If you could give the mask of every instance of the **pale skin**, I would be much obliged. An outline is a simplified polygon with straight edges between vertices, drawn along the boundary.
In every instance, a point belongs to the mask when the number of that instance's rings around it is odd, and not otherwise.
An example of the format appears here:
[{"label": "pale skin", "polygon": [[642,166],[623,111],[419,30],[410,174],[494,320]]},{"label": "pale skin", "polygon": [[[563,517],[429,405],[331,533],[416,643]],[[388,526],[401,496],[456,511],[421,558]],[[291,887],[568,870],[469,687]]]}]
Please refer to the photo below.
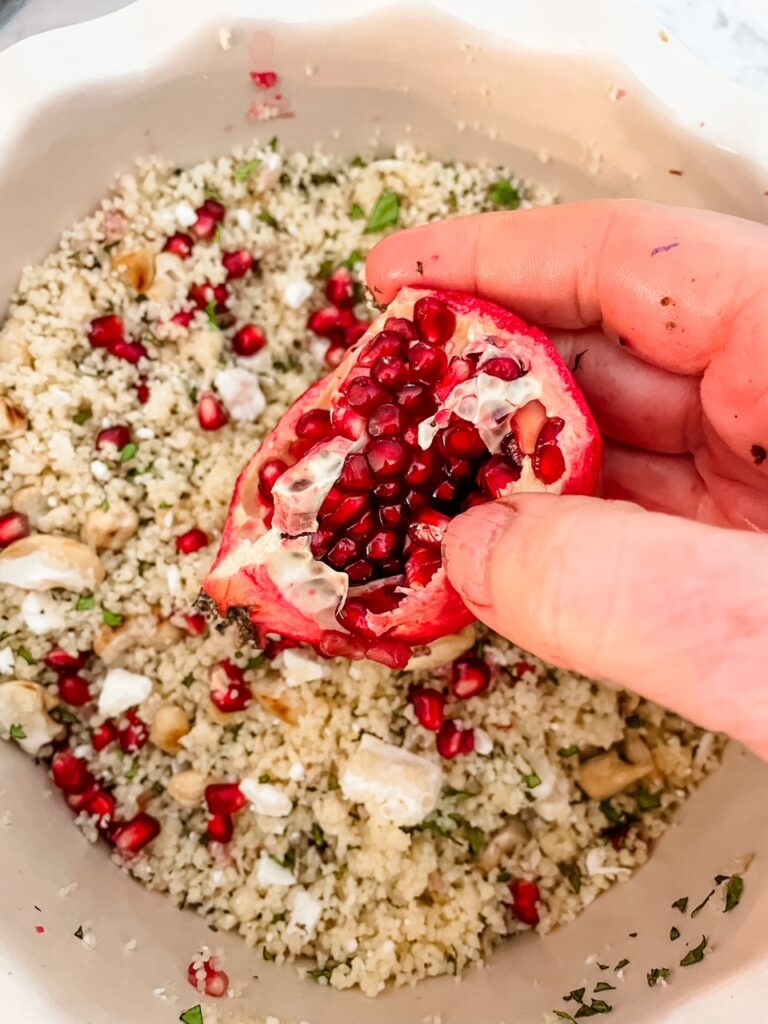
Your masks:
[{"label": "pale skin", "polygon": [[548,331],[577,379],[606,439],[601,497],[523,495],[477,507],[455,519],[446,533],[444,556],[450,578],[477,617],[518,644],[549,661],[625,686],[707,727],[727,733],[768,759],[768,392],[768,227],[714,213],[637,202],[607,200],[447,220],[394,235],[380,242],[367,261],[367,278],[378,301],[388,303],[403,284],[462,289],[499,303]]}]

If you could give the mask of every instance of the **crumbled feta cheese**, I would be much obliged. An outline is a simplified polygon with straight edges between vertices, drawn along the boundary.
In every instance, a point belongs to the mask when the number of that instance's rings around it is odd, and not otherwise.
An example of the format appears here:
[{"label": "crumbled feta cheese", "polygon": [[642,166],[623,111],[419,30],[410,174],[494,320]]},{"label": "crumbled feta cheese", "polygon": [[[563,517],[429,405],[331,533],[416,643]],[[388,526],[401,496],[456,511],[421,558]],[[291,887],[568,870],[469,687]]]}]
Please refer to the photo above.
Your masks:
[{"label": "crumbled feta cheese", "polygon": [[292,309],[300,309],[313,293],[313,285],[305,278],[296,278],[286,284],[282,294],[283,302]]},{"label": "crumbled feta cheese", "polygon": [[260,191],[265,191],[275,186],[279,180],[283,162],[280,154],[276,152],[270,151],[263,157],[259,173],[258,187]]},{"label": "crumbled feta cheese", "polygon": [[244,208],[236,208],[234,213],[237,224],[245,231],[249,231],[252,227],[253,219],[251,211]]},{"label": "crumbled feta cheese", "polygon": [[190,227],[197,221],[197,215],[194,209],[188,201],[180,201],[175,208],[175,216],[178,223],[183,227]]},{"label": "crumbled feta cheese", "polygon": [[252,778],[244,778],[240,784],[240,788],[256,813],[272,817],[284,817],[290,814],[293,805],[291,800],[285,791],[270,783],[260,783]]},{"label": "crumbled feta cheese", "polygon": [[493,741],[489,734],[484,730],[476,727],[474,730],[475,751],[478,755],[483,756],[490,755],[493,751]]},{"label": "crumbled feta cheese", "polygon": [[130,938],[124,945],[124,951],[130,953],[136,951],[138,944],[136,938]]},{"label": "crumbled feta cheese", "polygon": [[255,376],[247,370],[242,368],[228,368],[218,372],[215,381],[218,392],[228,412],[235,421],[242,422],[252,422],[258,419],[264,411],[267,403]]},{"label": "crumbled feta cheese", "polygon": [[588,851],[585,858],[585,865],[588,875],[593,876],[625,876],[631,874],[630,869],[618,866],[607,866],[604,864],[606,853],[605,848],[597,847]]},{"label": "crumbled feta cheese", "polygon": [[262,851],[256,869],[256,880],[258,885],[263,888],[268,888],[272,886],[278,886],[287,887],[296,884],[296,879],[292,872],[272,859],[266,852]]},{"label": "crumbled feta cheese", "polygon": [[282,652],[280,656],[284,676],[289,686],[296,686],[327,678],[328,672],[326,665],[321,662],[293,649],[289,648]]},{"label": "crumbled feta cheese", "polygon": [[305,767],[299,762],[292,764],[288,772],[288,777],[293,781],[302,781],[305,777]]},{"label": "crumbled feta cheese", "polygon": [[63,630],[66,626],[66,619],[54,597],[47,593],[38,593],[32,592],[27,595],[21,604],[20,609],[23,620],[32,633],[36,635],[44,635],[49,632]]},{"label": "crumbled feta cheese", "polygon": [[111,471],[108,465],[100,459],[95,459],[91,461],[90,467],[92,476],[99,482],[107,482],[111,477]]},{"label": "crumbled feta cheese", "polygon": [[108,671],[103,681],[98,703],[99,714],[106,716],[116,716],[146,700],[153,688],[152,682],[148,677],[119,668],[115,668]]},{"label": "crumbled feta cheese", "polygon": [[11,648],[5,648],[0,649],[0,674],[10,674],[14,671],[15,659],[14,654]]},{"label": "crumbled feta cheese", "polygon": [[136,429],[135,433],[137,438],[141,440],[150,440],[155,437],[155,433],[153,429],[149,427],[143,426]]},{"label": "crumbled feta cheese", "polygon": [[167,566],[166,573],[166,577],[169,594],[176,595],[181,591],[181,573],[179,568],[175,565]]},{"label": "crumbled feta cheese", "polygon": [[439,764],[382,741],[366,733],[362,738],[355,754],[349,759],[340,776],[341,789],[346,799],[363,804],[372,816],[377,815],[402,826],[419,824],[438,804],[442,780],[442,770]]},{"label": "crumbled feta cheese", "polygon": [[79,884],[73,881],[59,889],[59,897],[65,898],[69,896],[79,888]]},{"label": "crumbled feta cheese", "polygon": [[301,932],[309,940],[314,938],[322,912],[322,904],[310,893],[304,889],[299,889],[295,894],[292,908],[288,924],[288,931]]}]

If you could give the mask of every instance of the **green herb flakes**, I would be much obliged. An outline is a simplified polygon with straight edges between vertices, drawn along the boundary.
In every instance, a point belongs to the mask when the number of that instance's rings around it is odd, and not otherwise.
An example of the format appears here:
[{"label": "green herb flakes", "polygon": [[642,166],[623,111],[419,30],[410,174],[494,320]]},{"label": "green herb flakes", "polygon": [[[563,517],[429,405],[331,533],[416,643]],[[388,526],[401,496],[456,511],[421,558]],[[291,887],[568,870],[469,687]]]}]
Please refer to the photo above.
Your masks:
[{"label": "green herb flakes", "polygon": [[572,891],[576,894],[580,892],[582,881],[580,872],[576,864],[561,863],[559,867],[562,874],[567,880]]},{"label": "green herb flakes", "polygon": [[661,807],[661,799],[662,795],[661,791],[652,793],[642,787],[636,795],[636,800],[638,808],[642,811],[647,811]]},{"label": "green herb flakes", "polygon": [[583,1003],[586,988],[582,987],[576,990],[572,990],[566,996],[562,997],[564,1002],[573,1001],[579,1003]]},{"label": "green herb flakes", "polygon": [[692,919],[696,917],[707,904],[714,894],[716,890],[712,889],[702,901],[692,911],[690,915]]},{"label": "green herb flakes", "polygon": [[726,892],[726,902],[724,912],[729,912],[735,908],[740,902],[742,898],[744,890],[744,882],[742,877],[738,875],[733,875],[728,881]]},{"label": "green herb flakes", "polygon": [[526,774],[519,772],[521,779],[526,786],[531,789],[541,785],[541,778],[534,772]]},{"label": "green herb flakes", "polygon": [[82,425],[92,418],[92,411],[90,407],[82,406],[78,410],[72,417],[73,422],[78,425]]},{"label": "green herb flakes", "polygon": [[696,947],[692,949],[681,959],[680,964],[681,967],[689,966],[700,962],[704,959],[707,942],[706,936],[702,936],[701,942]]},{"label": "green herb flakes", "polygon": [[324,850],[327,846],[327,842],[325,837],[325,833],[319,824],[316,822],[312,824],[310,832],[310,843],[320,851]]},{"label": "green herb flakes", "polygon": [[361,168],[367,166],[367,161],[363,157],[359,155],[355,155],[352,159],[350,163],[351,167],[357,167]]},{"label": "green herb flakes", "polygon": [[397,193],[390,191],[383,191],[377,200],[369,216],[364,229],[364,233],[369,234],[380,232],[389,227],[397,225],[399,218],[400,198]]},{"label": "green herb flakes", "polygon": [[216,189],[206,184],[203,189],[203,194],[206,199],[213,199],[220,202],[223,200],[221,193]]},{"label": "green herb flakes", "polygon": [[590,1004],[581,1006],[575,1015],[576,1019],[612,1012],[613,1007],[603,1000],[597,999],[592,999]]},{"label": "green herb flakes", "polygon": [[27,664],[32,665],[36,664],[36,658],[32,654],[27,647],[22,645],[18,648],[16,652],[18,656],[22,658]]},{"label": "green herb flakes", "polygon": [[562,1020],[568,1021],[572,1024],[576,1024],[574,1018],[569,1014],[567,1012],[555,1009],[553,1012],[555,1016]]},{"label": "green herb flakes", "polygon": [[474,794],[468,791],[458,790],[449,786],[443,789],[442,794],[443,798],[450,798],[454,799],[458,802],[462,802],[472,797]]},{"label": "green herb flakes", "polygon": [[137,455],[138,445],[134,442],[129,442],[120,450],[119,457],[119,461],[122,463],[129,461]]},{"label": "green herb flakes", "polygon": [[134,760],[131,764],[129,768],[124,772],[124,778],[128,781],[132,781],[138,774],[139,768],[139,764],[138,760]]},{"label": "green herb flakes", "polygon": [[676,926],[672,926],[671,930],[669,935],[670,941],[676,941],[680,936],[680,930]]},{"label": "green herb flakes", "polygon": [[349,215],[350,219],[354,220],[361,219],[365,218],[365,212],[361,206],[357,203],[353,203],[349,211]]},{"label": "green herb flakes", "polygon": [[247,671],[252,671],[261,667],[267,660],[264,654],[260,654],[248,659],[245,667]]},{"label": "green herb flakes", "polygon": [[26,739],[27,735],[25,729],[21,724],[15,723],[16,724],[11,724],[9,732],[11,739],[18,741]]},{"label": "green herb flakes", "polygon": [[113,612],[106,608],[102,608],[102,620],[104,624],[112,628],[118,627],[123,623],[124,619],[123,615],[119,613]]},{"label": "green herb flakes", "polygon": [[521,197],[518,190],[509,179],[501,179],[489,187],[487,194],[491,203],[498,208],[513,210],[517,209],[520,205]]},{"label": "green herb flakes", "polygon": [[269,773],[264,773],[259,776],[258,781],[261,784],[267,784],[271,782],[271,777]]},{"label": "green herb flakes", "polygon": [[191,672],[181,679],[181,684],[186,688],[190,688],[194,681],[194,676]]},{"label": "green herb flakes", "polygon": [[662,980],[666,981],[669,977],[671,973],[670,968],[664,967],[659,968],[654,968],[649,971],[646,976],[648,985],[650,987],[654,987]]},{"label": "green herb flakes", "polygon": [[258,215],[257,219],[274,229],[278,228],[279,224],[276,218],[270,213],[266,209],[262,209]]},{"label": "green herb flakes", "polygon": [[616,987],[609,984],[608,982],[600,981],[595,985],[594,992],[611,991],[616,990]]},{"label": "green herb flakes", "polygon": [[276,960],[276,954],[265,947],[263,947],[262,952],[263,961],[272,962]]},{"label": "green herb flakes", "polygon": [[239,165],[235,168],[233,176],[236,181],[241,182],[245,182],[252,173],[260,168],[262,164],[262,160],[257,157],[243,163]]},{"label": "green herb flakes", "polygon": [[557,753],[559,757],[568,758],[578,754],[578,747],[576,744],[572,744],[572,745],[558,749]]},{"label": "green herb flakes", "polygon": [[206,305],[205,310],[209,323],[214,330],[219,330],[219,326],[217,318],[217,304],[215,298]]},{"label": "green herb flakes", "polygon": [[83,940],[84,936],[84,931],[82,925],[80,925],[73,934],[75,938]]},{"label": "green herb flakes", "polygon": [[688,897],[682,897],[671,903],[671,908],[679,910],[681,913],[685,914],[687,910],[689,899]]},{"label": "green herb flakes", "polygon": [[631,962],[625,958],[619,961],[615,966],[614,971],[618,971],[624,969]]},{"label": "green herb flakes", "polygon": [[198,1004],[186,1010],[180,1015],[179,1020],[184,1024],[204,1024],[203,1012],[201,1006]]}]

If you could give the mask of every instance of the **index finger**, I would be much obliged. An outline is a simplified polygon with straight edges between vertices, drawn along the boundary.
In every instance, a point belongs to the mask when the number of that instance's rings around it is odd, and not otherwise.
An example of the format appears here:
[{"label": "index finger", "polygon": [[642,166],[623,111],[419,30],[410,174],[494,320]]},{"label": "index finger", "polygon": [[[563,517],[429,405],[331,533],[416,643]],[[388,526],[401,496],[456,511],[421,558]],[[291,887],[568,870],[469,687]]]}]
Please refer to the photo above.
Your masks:
[{"label": "index finger", "polygon": [[724,348],[731,329],[740,315],[748,318],[749,325],[768,322],[768,228],[753,222],[705,211],[670,207],[633,200],[599,200],[506,213],[490,213],[438,222],[395,234],[378,243],[367,262],[367,281],[377,299],[386,302],[405,284],[466,290],[498,302],[535,323],[555,328],[579,328],[600,325],[609,336],[618,337],[636,354],[664,368],[687,374],[700,374]]}]

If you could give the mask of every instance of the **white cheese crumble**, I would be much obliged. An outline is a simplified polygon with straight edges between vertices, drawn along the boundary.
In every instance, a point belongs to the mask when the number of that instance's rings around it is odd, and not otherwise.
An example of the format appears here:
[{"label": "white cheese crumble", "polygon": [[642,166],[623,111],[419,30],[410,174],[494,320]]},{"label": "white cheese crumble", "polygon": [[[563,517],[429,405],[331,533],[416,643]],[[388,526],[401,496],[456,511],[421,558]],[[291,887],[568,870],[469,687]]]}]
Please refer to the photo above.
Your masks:
[{"label": "white cheese crumble", "polygon": [[257,814],[273,817],[284,817],[291,813],[293,805],[291,799],[285,791],[270,783],[260,783],[252,778],[244,778],[240,784],[240,788]]},{"label": "white cheese crumble", "polygon": [[91,461],[90,467],[92,476],[99,482],[107,482],[111,477],[111,471],[108,465],[100,459],[95,459]]},{"label": "white cheese crumble", "polygon": [[183,200],[177,204],[174,211],[177,222],[182,227],[186,228],[192,226],[197,220],[197,214],[189,202]]},{"label": "white cheese crumble", "polygon": [[316,659],[312,658],[301,652],[288,648],[279,656],[282,660],[282,670],[289,686],[296,686],[327,678],[328,674],[327,666]]},{"label": "white cheese crumble", "polygon": [[30,631],[36,635],[44,635],[50,632],[63,630],[66,626],[66,618],[60,609],[59,604],[51,594],[31,592],[27,595],[21,604],[20,609],[23,620]]},{"label": "white cheese crumble", "polygon": [[483,756],[490,755],[493,751],[493,741],[489,734],[483,729],[477,727],[474,729],[475,751],[478,755]]},{"label": "white cheese crumble", "polygon": [[11,648],[2,648],[0,651],[0,674],[10,674],[13,672],[15,663],[15,657]]},{"label": "white cheese crumble", "polygon": [[627,876],[631,874],[630,869],[625,867],[604,865],[606,850],[600,847],[596,847],[588,851],[585,858],[585,865],[588,875],[593,876]]},{"label": "white cheese crumble", "polygon": [[249,231],[252,227],[253,219],[251,211],[244,208],[237,208],[234,212],[236,221],[239,227],[245,231]]},{"label": "white cheese crumble", "polygon": [[262,392],[257,379],[248,370],[241,368],[228,368],[218,372],[215,379],[217,391],[232,419],[238,422],[252,422],[258,419],[266,408],[266,400]]},{"label": "white cheese crumble", "polygon": [[299,889],[295,894],[292,908],[288,924],[288,932],[301,932],[308,940],[314,938],[322,912],[322,905],[314,896],[305,889]]},{"label": "white cheese crumble", "polygon": [[401,826],[415,825],[422,821],[437,805],[440,795],[443,772],[440,765],[424,757],[404,750],[365,733],[357,750],[348,761],[340,776],[341,791],[347,800],[363,804],[372,816],[378,816]]},{"label": "white cheese crumble", "polygon": [[303,764],[296,762],[289,767],[288,776],[291,781],[302,781],[305,777],[306,772]]},{"label": "white cheese crumble", "polygon": [[298,310],[310,298],[313,293],[313,285],[305,278],[297,278],[288,282],[284,288],[282,294],[283,302],[290,308]]},{"label": "white cheese crumble", "polygon": [[174,596],[180,593],[181,587],[181,573],[179,568],[175,565],[167,566],[166,573],[167,586],[170,595]]},{"label": "white cheese crumble", "polygon": [[98,701],[98,709],[100,714],[106,716],[115,716],[143,702],[151,693],[153,686],[152,682],[148,677],[119,668],[114,668],[109,671],[104,678]]},{"label": "white cheese crumble", "polygon": [[256,870],[256,883],[263,888],[268,888],[273,886],[288,887],[296,884],[296,879],[292,872],[275,861],[265,851],[261,851]]}]

